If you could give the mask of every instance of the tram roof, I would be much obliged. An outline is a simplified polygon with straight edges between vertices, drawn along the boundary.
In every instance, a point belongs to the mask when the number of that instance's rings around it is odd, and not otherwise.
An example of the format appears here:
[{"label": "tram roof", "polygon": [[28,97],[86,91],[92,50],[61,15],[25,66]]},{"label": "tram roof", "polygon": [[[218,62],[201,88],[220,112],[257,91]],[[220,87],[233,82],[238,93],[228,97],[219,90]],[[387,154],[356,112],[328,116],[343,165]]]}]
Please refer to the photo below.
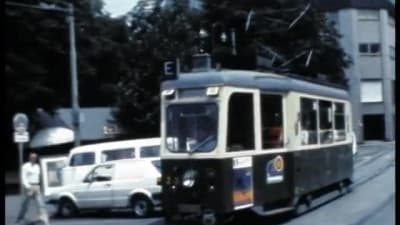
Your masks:
[{"label": "tram roof", "polygon": [[180,73],[178,79],[174,80],[167,80],[162,83],[162,89],[201,88],[199,87],[222,86],[229,86],[249,88],[258,88],[262,90],[273,92],[287,92],[292,91],[341,99],[348,99],[349,97],[348,93],[346,90],[323,85],[272,73],[241,70],[215,70],[211,71],[201,72]]}]

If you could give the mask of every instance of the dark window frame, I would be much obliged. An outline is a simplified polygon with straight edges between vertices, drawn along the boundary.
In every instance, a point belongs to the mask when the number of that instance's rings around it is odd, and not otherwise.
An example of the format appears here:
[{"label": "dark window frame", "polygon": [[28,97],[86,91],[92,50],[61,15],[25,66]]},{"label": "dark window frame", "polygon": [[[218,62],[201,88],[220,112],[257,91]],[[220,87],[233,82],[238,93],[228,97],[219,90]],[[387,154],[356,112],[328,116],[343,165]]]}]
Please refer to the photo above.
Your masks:
[{"label": "dark window frame", "polygon": [[[226,129],[227,129],[227,137],[226,141],[227,145],[226,151],[228,152],[249,151],[254,151],[256,148],[256,142],[255,119],[255,106],[254,102],[255,98],[255,94],[252,92],[233,92],[230,96],[228,102],[228,108],[227,115],[228,117]],[[236,138],[240,135],[234,134],[231,133],[234,132],[238,132],[238,131],[234,129],[230,129],[230,128],[232,124],[237,125],[238,125],[237,120],[235,124],[233,122],[231,114],[231,104],[233,97],[237,96],[238,95],[242,95],[242,97],[246,95],[250,96],[251,102],[250,100],[251,106],[251,118],[247,118],[252,121],[247,123],[251,125],[251,134],[247,134],[250,136],[253,136],[248,139],[249,143],[239,143],[241,144],[231,142],[232,138]],[[239,108],[242,107],[243,109],[243,105],[239,106],[234,105]],[[232,113],[233,116],[236,113]],[[243,139],[239,141],[243,141],[245,139]],[[244,116],[243,112],[241,115]],[[239,121],[243,121],[245,120],[241,120]],[[237,110],[236,107],[235,110]],[[248,145],[250,146],[245,146]]]},{"label": "dark window frame", "polygon": [[[284,146],[284,137],[285,131],[284,127],[285,121],[284,123],[285,118],[284,109],[284,98],[283,94],[277,93],[260,92],[260,110],[261,132],[261,148],[264,150],[274,149],[279,148],[283,148]],[[272,125],[270,124],[265,124],[264,109],[263,105],[264,103],[263,101],[264,97],[271,98],[279,98],[280,100],[280,112],[279,121],[280,119],[278,126],[276,123],[272,124],[274,126],[264,126],[267,125]],[[273,136],[273,139],[277,139],[279,140],[271,141],[269,139],[265,139],[266,134],[264,132],[266,127],[270,127],[269,133],[269,137]],[[279,135],[277,135],[278,133],[279,131]],[[276,129],[271,129],[274,128]]]},{"label": "dark window frame", "polygon": [[[301,145],[305,146],[310,145],[314,145],[319,144],[319,140],[318,136],[319,132],[318,115],[318,99],[309,97],[300,97],[300,125],[301,134],[302,136],[304,132],[308,132],[304,134],[308,135],[307,139],[307,143],[303,142],[303,140],[302,139]],[[309,119],[310,123],[310,125],[306,127],[304,126],[305,122],[304,121],[309,117],[313,117],[314,119],[314,125],[312,122],[312,118]],[[308,104],[306,101],[310,101],[311,105],[311,109],[309,110],[302,110],[304,109],[303,105]],[[315,104],[317,108],[315,110],[314,108],[314,104]]]}]

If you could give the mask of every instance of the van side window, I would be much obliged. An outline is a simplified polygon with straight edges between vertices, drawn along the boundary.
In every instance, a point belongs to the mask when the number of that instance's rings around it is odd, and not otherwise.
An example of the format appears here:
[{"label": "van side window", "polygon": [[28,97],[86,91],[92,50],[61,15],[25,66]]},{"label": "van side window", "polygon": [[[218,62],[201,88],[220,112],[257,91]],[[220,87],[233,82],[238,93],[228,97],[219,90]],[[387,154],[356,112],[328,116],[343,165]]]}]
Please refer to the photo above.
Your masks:
[{"label": "van side window", "polygon": [[345,117],[344,104],[342,103],[334,103],[334,128],[335,132],[334,137],[335,141],[342,141],[346,139],[345,122]]},{"label": "van side window", "polygon": [[333,141],[333,122],[332,103],[329,101],[320,100],[319,103],[319,118],[320,122],[319,126],[320,130],[319,132],[320,138],[320,144],[325,144],[334,142]]},{"label": "van side window", "polygon": [[[97,176],[106,176],[111,178],[111,180],[113,176],[114,166],[110,165],[102,165],[104,166],[99,166],[94,169],[91,174],[87,175],[90,177],[91,175],[91,179],[95,178]],[[96,180],[99,181],[103,181],[101,180]]]},{"label": "van side window", "polygon": [[95,154],[92,152],[89,152],[85,153],[78,153],[73,155],[70,162],[70,166],[76,166],[91,165],[95,163]]},{"label": "van side window", "polygon": [[142,158],[155,157],[159,157],[160,155],[160,146],[144,146],[140,148],[140,157]]},{"label": "van side window", "polygon": [[104,162],[116,160],[127,159],[131,158],[135,158],[135,149],[133,148],[130,148],[126,149],[122,149],[106,150],[102,152],[101,161]]},{"label": "van side window", "polygon": [[300,98],[301,122],[301,144],[304,145],[316,144],[318,143],[317,124],[317,109],[318,107],[317,100],[306,98]]},{"label": "van side window", "polygon": [[279,95],[263,94],[261,96],[261,109],[262,131],[262,147],[263,149],[283,147],[283,122],[282,117],[283,113],[282,104],[282,96]]},{"label": "van side window", "polygon": [[227,131],[228,129],[227,143],[227,151],[232,151],[255,150],[254,125],[253,94],[249,93],[235,93],[231,95],[229,102],[228,120]]}]

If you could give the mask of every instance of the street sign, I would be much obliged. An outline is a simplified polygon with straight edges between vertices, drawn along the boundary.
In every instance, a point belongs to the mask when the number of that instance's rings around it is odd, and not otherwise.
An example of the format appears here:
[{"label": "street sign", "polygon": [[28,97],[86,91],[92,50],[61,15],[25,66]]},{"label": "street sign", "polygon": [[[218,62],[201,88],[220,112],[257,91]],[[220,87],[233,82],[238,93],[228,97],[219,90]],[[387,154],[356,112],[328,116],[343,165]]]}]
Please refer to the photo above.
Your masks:
[{"label": "street sign", "polygon": [[23,132],[27,130],[28,125],[29,121],[27,116],[26,115],[26,114],[21,113],[17,113],[13,118],[13,122],[14,130],[18,132]]},{"label": "street sign", "polygon": [[29,133],[26,131],[22,131],[24,132],[14,132],[14,142],[17,143],[24,143],[29,142]]},{"label": "street sign", "polygon": [[169,60],[171,61],[165,61],[164,63],[163,78],[164,80],[171,79],[175,79],[177,78],[178,70],[178,65],[177,61]]}]

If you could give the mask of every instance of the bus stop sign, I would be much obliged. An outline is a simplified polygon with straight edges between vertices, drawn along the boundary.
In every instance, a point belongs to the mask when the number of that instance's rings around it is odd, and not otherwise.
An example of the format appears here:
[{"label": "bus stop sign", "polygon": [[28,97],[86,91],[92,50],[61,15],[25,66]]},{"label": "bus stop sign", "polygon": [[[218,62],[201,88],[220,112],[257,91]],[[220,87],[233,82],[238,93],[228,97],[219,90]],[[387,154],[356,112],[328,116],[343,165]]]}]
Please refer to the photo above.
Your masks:
[{"label": "bus stop sign", "polygon": [[27,115],[22,113],[18,113],[14,116],[13,121],[14,130],[17,132],[22,132],[27,130],[28,125],[29,121]]},{"label": "bus stop sign", "polygon": [[14,117],[13,119],[14,135],[14,142],[19,143],[29,142],[29,133],[27,132],[27,128],[29,123],[28,116],[27,118],[26,114],[21,113],[17,113]]}]

